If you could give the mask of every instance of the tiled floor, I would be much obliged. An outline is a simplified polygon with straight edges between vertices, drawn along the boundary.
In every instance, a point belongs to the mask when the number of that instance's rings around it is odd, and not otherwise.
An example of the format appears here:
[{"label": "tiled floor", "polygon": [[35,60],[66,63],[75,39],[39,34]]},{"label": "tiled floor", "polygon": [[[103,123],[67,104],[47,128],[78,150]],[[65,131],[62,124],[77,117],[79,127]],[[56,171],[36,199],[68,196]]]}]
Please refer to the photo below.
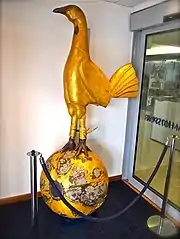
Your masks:
[{"label": "tiled floor", "polygon": [[[171,180],[169,190],[169,200],[170,200],[179,207],[180,207],[180,163],[178,162],[177,162],[173,165],[172,169]],[[151,184],[151,187],[155,189],[162,194],[163,194],[164,190],[165,179],[166,177],[167,166],[161,166],[160,170],[159,171]],[[152,172],[153,169],[148,169],[144,170],[136,171],[136,176],[143,180],[143,181],[147,181]]]}]

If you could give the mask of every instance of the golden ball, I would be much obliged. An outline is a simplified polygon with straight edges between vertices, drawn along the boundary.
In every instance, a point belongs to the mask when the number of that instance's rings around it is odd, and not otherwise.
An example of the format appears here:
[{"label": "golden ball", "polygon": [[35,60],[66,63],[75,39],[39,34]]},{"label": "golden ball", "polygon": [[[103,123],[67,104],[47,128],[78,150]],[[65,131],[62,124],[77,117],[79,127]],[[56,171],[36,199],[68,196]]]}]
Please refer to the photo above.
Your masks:
[{"label": "golden ball", "polygon": [[[52,178],[55,182],[57,186],[61,191],[67,201],[74,207],[79,211],[87,215],[91,214],[93,212],[101,206],[105,200],[108,190],[108,185],[109,183],[107,170],[98,156],[92,152],[88,152],[88,157],[83,152],[77,157],[75,157],[75,151],[68,151],[63,153],[57,152],[53,154],[47,159],[46,164]],[[53,190],[50,184],[43,171],[42,172],[40,178],[40,188],[42,196],[45,202],[52,211],[62,216],[70,218],[78,218],[78,216],[74,213],[61,201]]]}]

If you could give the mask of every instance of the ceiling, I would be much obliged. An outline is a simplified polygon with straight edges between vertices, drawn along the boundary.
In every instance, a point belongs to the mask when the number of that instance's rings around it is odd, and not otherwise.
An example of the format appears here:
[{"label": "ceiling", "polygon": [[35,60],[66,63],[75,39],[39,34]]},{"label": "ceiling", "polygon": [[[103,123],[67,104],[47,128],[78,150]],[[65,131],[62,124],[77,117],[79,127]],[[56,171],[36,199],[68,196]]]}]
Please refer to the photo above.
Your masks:
[{"label": "ceiling", "polygon": [[148,0],[105,0],[103,1],[115,3],[121,5],[129,7],[133,7],[137,5],[147,1]]},{"label": "ceiling", "polygon": [[[142,5],[143,8],[146,7],[152,6],[157,4],[161,2],[168,1],[170,0],[71,0],[71,2],[86,2],[95,3],[99,1],[109,2],[112,3],[123,6],[128,7],[137,7]],[[62,2],[66,2],[69,0],[59,0]]]}]

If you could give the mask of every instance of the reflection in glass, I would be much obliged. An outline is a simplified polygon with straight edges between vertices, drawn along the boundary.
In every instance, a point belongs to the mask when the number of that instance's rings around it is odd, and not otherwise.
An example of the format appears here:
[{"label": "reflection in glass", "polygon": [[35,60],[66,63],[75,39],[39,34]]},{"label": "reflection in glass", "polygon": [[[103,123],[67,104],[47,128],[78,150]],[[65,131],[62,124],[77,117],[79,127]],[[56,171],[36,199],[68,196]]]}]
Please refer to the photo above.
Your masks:
[{"label": "reflection in glass", "polygon": [[[162,151],[164,142],[165,143],[167,136],[174,134],[178,135],[180,138],[180,30],[178,30],[150,35],[147,36],[146,43],[146,54],[145,58],[143,80],[141,96],[141,101],[139,119],[138,136],[136,154],[135,159],[134,176],[139,179],[145,182],[147,181]],[[180,139],[176,143],[176,149],[172,173],[172,176],[169,195],[169,199],[176,207],[180,207]],[[167,154],[165,160],[158,173],[151,185],[151,187],[159,193],[163,195],[168,160],[169,154]]]}]

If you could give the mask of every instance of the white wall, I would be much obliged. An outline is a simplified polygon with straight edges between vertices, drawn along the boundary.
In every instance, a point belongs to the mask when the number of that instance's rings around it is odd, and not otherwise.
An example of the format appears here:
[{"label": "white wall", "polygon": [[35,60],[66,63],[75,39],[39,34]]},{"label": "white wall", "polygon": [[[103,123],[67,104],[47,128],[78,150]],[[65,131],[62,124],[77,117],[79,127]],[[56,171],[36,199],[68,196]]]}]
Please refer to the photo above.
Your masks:
[{"label": "white wall", "polygon": [[[30,191],[29,186],[29,159],[26,153],[32,149],[40,151],[46,159],[50,155],[65,144],[68,139],[70,120],[66,107],[63,94],[62,75],[65,62],[69,51],[73,29],[71,23],[66,20],[63,16],[52,13],[52,9],[61,5],[60,1],[54,0],[19,0],[9,1],[3,0],[1,12],[2,10],[1,47],[0,108],[0,148],[0,198],[26,193]],[[88,19],[88,25],[91,30],[90,40],[91,48],[91,57],[104,71],[110,77],[118,67],[126,63],[130,60],[131,45],[131,34],[128,30],[129,26],[129,17],[130,9],[109,3],[91,3],[77,4],[82,7],[86,14]],[[110,176],[121,174],[125,132],[127,105],[127,99],[113,99],[111,103],[107,109],[96,107],[89,107],[88,112],[88,127],[94,127],[98,126],[98,130],[89,135],[88,145],[101,157],[107,168]],[[38,163],[38,184],[41,168]]]}]

